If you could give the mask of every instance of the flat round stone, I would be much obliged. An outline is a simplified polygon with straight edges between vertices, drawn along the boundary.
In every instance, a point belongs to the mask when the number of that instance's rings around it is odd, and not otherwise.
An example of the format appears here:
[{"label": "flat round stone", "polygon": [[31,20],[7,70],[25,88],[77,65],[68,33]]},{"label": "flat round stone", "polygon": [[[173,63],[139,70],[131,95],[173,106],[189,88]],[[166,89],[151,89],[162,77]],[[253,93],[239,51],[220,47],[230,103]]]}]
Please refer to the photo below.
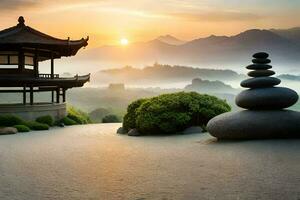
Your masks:
[{"label": "flat round stone", "polygon": [[254,70],[256,71],[252,71],[248,72],[248,76],[253,77],[264,77],[271,76],[275,74],[275,72],[271,70]]},{"label": "flat round stone", "polygon": [[250,64],[252,65],[248,65],[246,68],[250,70],[265,70],[270,69],[273,67],[271,65],[261,64]]},{"label": "flat round stone", "polygon": [[278,87],[273,87],[269,88],[260,88],[245,90],[238,94],[235,100],[236,104],[240,107],[247,109],[255,110],[270,109],[280,109],[287,108],[295,104],[298,100],[298,94],[294,91],[288,88]]},{"label": "flat round stone", "polygon": [[259,53],[255,53],[253,56],[254,58],[261,59],[265,59],[269,57],[269,54],[264,52],[257,52]]},{"label": "flat round stone", "polygon": [[288,110],[264,111],[256,111],[244,110],[244,111],[224,113],[212,119],[208,122],[207,129],[210,134],[215,137],[219,139],[262,139],[285,138],[300,138],[300,112],[292,111]]},{"label": "flat round stone", "polygon": [[271,60],[269,59],[253,59],[252,62],[256,64],[267,64],[271,63]]},{"label": "flat round stone", "polygon": [[255,77],[257,78],[252,78],[242,81],[240,85],[243,87],[248,88],[257,88],[272,87],[281,83],[281,80],[277,78],[273,77]]}]

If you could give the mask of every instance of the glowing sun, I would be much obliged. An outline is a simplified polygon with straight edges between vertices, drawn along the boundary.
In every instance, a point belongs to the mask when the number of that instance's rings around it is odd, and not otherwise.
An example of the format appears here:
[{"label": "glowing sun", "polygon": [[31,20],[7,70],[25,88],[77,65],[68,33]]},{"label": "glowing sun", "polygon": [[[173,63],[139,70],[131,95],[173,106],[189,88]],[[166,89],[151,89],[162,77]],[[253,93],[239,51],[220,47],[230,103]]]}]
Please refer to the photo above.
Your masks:
[{"label": "glowing sun", "polygon": [[120,44],[123,46],[127,46],[129,43],[128,39],[124,38],[123,37],[120,41]]}]

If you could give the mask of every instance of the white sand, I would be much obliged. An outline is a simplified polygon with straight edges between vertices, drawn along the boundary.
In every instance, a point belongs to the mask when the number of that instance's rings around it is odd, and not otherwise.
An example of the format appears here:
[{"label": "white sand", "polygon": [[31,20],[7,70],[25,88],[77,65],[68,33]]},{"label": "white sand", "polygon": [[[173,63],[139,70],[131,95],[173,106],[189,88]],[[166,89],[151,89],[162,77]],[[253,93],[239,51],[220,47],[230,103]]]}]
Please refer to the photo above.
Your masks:
[{"label": "white sand", "polygon": [[43,199],[117,199],[182,199],[186,200],[199,199],[285,199],[300,200],[300,140],[277,140],[230,142],[217,142],[207,134],[198,134],[183,136],[153,137],[141,137],[137,138],[114,134],[120,124],[100,125],[76,126],[56,129],[44,132],[34,132],[0,137],[0,199],[28,199],[32,200]]}]

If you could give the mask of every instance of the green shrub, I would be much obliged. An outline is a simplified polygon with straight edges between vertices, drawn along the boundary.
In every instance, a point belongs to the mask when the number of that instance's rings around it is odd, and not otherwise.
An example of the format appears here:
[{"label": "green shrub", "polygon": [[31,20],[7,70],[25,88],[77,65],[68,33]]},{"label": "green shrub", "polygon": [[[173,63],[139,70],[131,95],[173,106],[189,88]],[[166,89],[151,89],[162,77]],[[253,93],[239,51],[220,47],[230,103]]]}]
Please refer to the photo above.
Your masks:
[{"label": "green shrub", "polygon": [[34,121],[28,121],[27,123],[26,121],[26,126],[27,126],[32,130],[49,130],[49,125],[42,123]]},{"label": "green shrub", "polygon": [[120,118],[119,120],[118,116],[114,115],[109,115],[105,116],[102,120],[102,123],[119,123],[120,122]]},{"label": "green shrub", "polygon": [[68,113],[67,117],[70,119],[71,119],[77,123],[75,124],[86,124],[91,123],[91,121],[87,113],[84,112],[71,106],[69,107],[68,108],[67,114]]},{"label": "green shrub", "polygon": [[64,125],[69,126],[78,124],[77,123],[77,122],[73,120],[66,116],[67,117],[64,117],[61,121]]},{"label": "green shrub", "polygon": [[30,128],[25,125],[15,125],[14,128],[15,128],[19,131],[17,132],[29,132],[30,130]]},{"label": "green shrub", "polygon": [[44,116],[42,116],[37,118],[36,121],[37,122],[49,125],[49,126],[53,126],[54,124],[54,120],[52,116],[48,115]]},{"label": "green shrub", "polygon": [[[210,119],[218,115],[231,110],[230,106],[224,101],[212,96],[203,94],[199,94],[195,92],[178,92],[180,93],[165,94],[140,102],[138,106],[136,102],[128,106],[128,111],[133,113],[125,114],[130,116],[129,121],[130,126],[126,125],[128,131],[128,127],[133,128],[137,128],[140,133],[145,134],[168,134],[181,132],[186,128],[190,126],[200,126],[205,127]],[[135,109],[129,109],[133,107]]]},{"label": "green shrub", "polygon": [[1,116],[0,117],[0,126],[6,127],[10,127],[16,125],[20,125],[25,123],[25,121],[19,117],[14,115],[3,115]]},{"label": "green shrub", "polygon": [[127,109],[127,113],[125,115],[123,119],[123,127],[126,132],[133,128],[137,128],[136,127],[137,109],[141,106],[141,104],[145,102],[148,99],[140,99],[133,102],[129,105]]}]

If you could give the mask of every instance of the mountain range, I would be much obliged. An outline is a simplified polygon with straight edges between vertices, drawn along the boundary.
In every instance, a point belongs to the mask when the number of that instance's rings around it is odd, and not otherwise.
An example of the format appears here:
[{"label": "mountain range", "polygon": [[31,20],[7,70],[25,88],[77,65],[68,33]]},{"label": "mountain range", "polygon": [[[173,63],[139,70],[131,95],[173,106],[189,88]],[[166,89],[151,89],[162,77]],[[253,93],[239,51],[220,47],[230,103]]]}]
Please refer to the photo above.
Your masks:
[{"label": "mountain range", "polygon": [[173,65],[181,65],[205,68],[233,69],[240,72],[244,70],[244,66],[250,63],[252,54],[259,51],[265,51],[269,53],[274,64],[276,70],[287,73],[296,71],[300,72],[300,28],[294,28],[290,29],[272,29],[268,30],[252,29],[233,36],[218,36],[212,35],[205,38],[201,38],[186,42],[178,39],[170,35],[162,36],[150,41],[130,44],[126,47],[116,46],[105,46],[88,50],[79,57],[83,59],[93,60],[103,67],[123,66],[127,65],[144,66],[158,62]]}]

